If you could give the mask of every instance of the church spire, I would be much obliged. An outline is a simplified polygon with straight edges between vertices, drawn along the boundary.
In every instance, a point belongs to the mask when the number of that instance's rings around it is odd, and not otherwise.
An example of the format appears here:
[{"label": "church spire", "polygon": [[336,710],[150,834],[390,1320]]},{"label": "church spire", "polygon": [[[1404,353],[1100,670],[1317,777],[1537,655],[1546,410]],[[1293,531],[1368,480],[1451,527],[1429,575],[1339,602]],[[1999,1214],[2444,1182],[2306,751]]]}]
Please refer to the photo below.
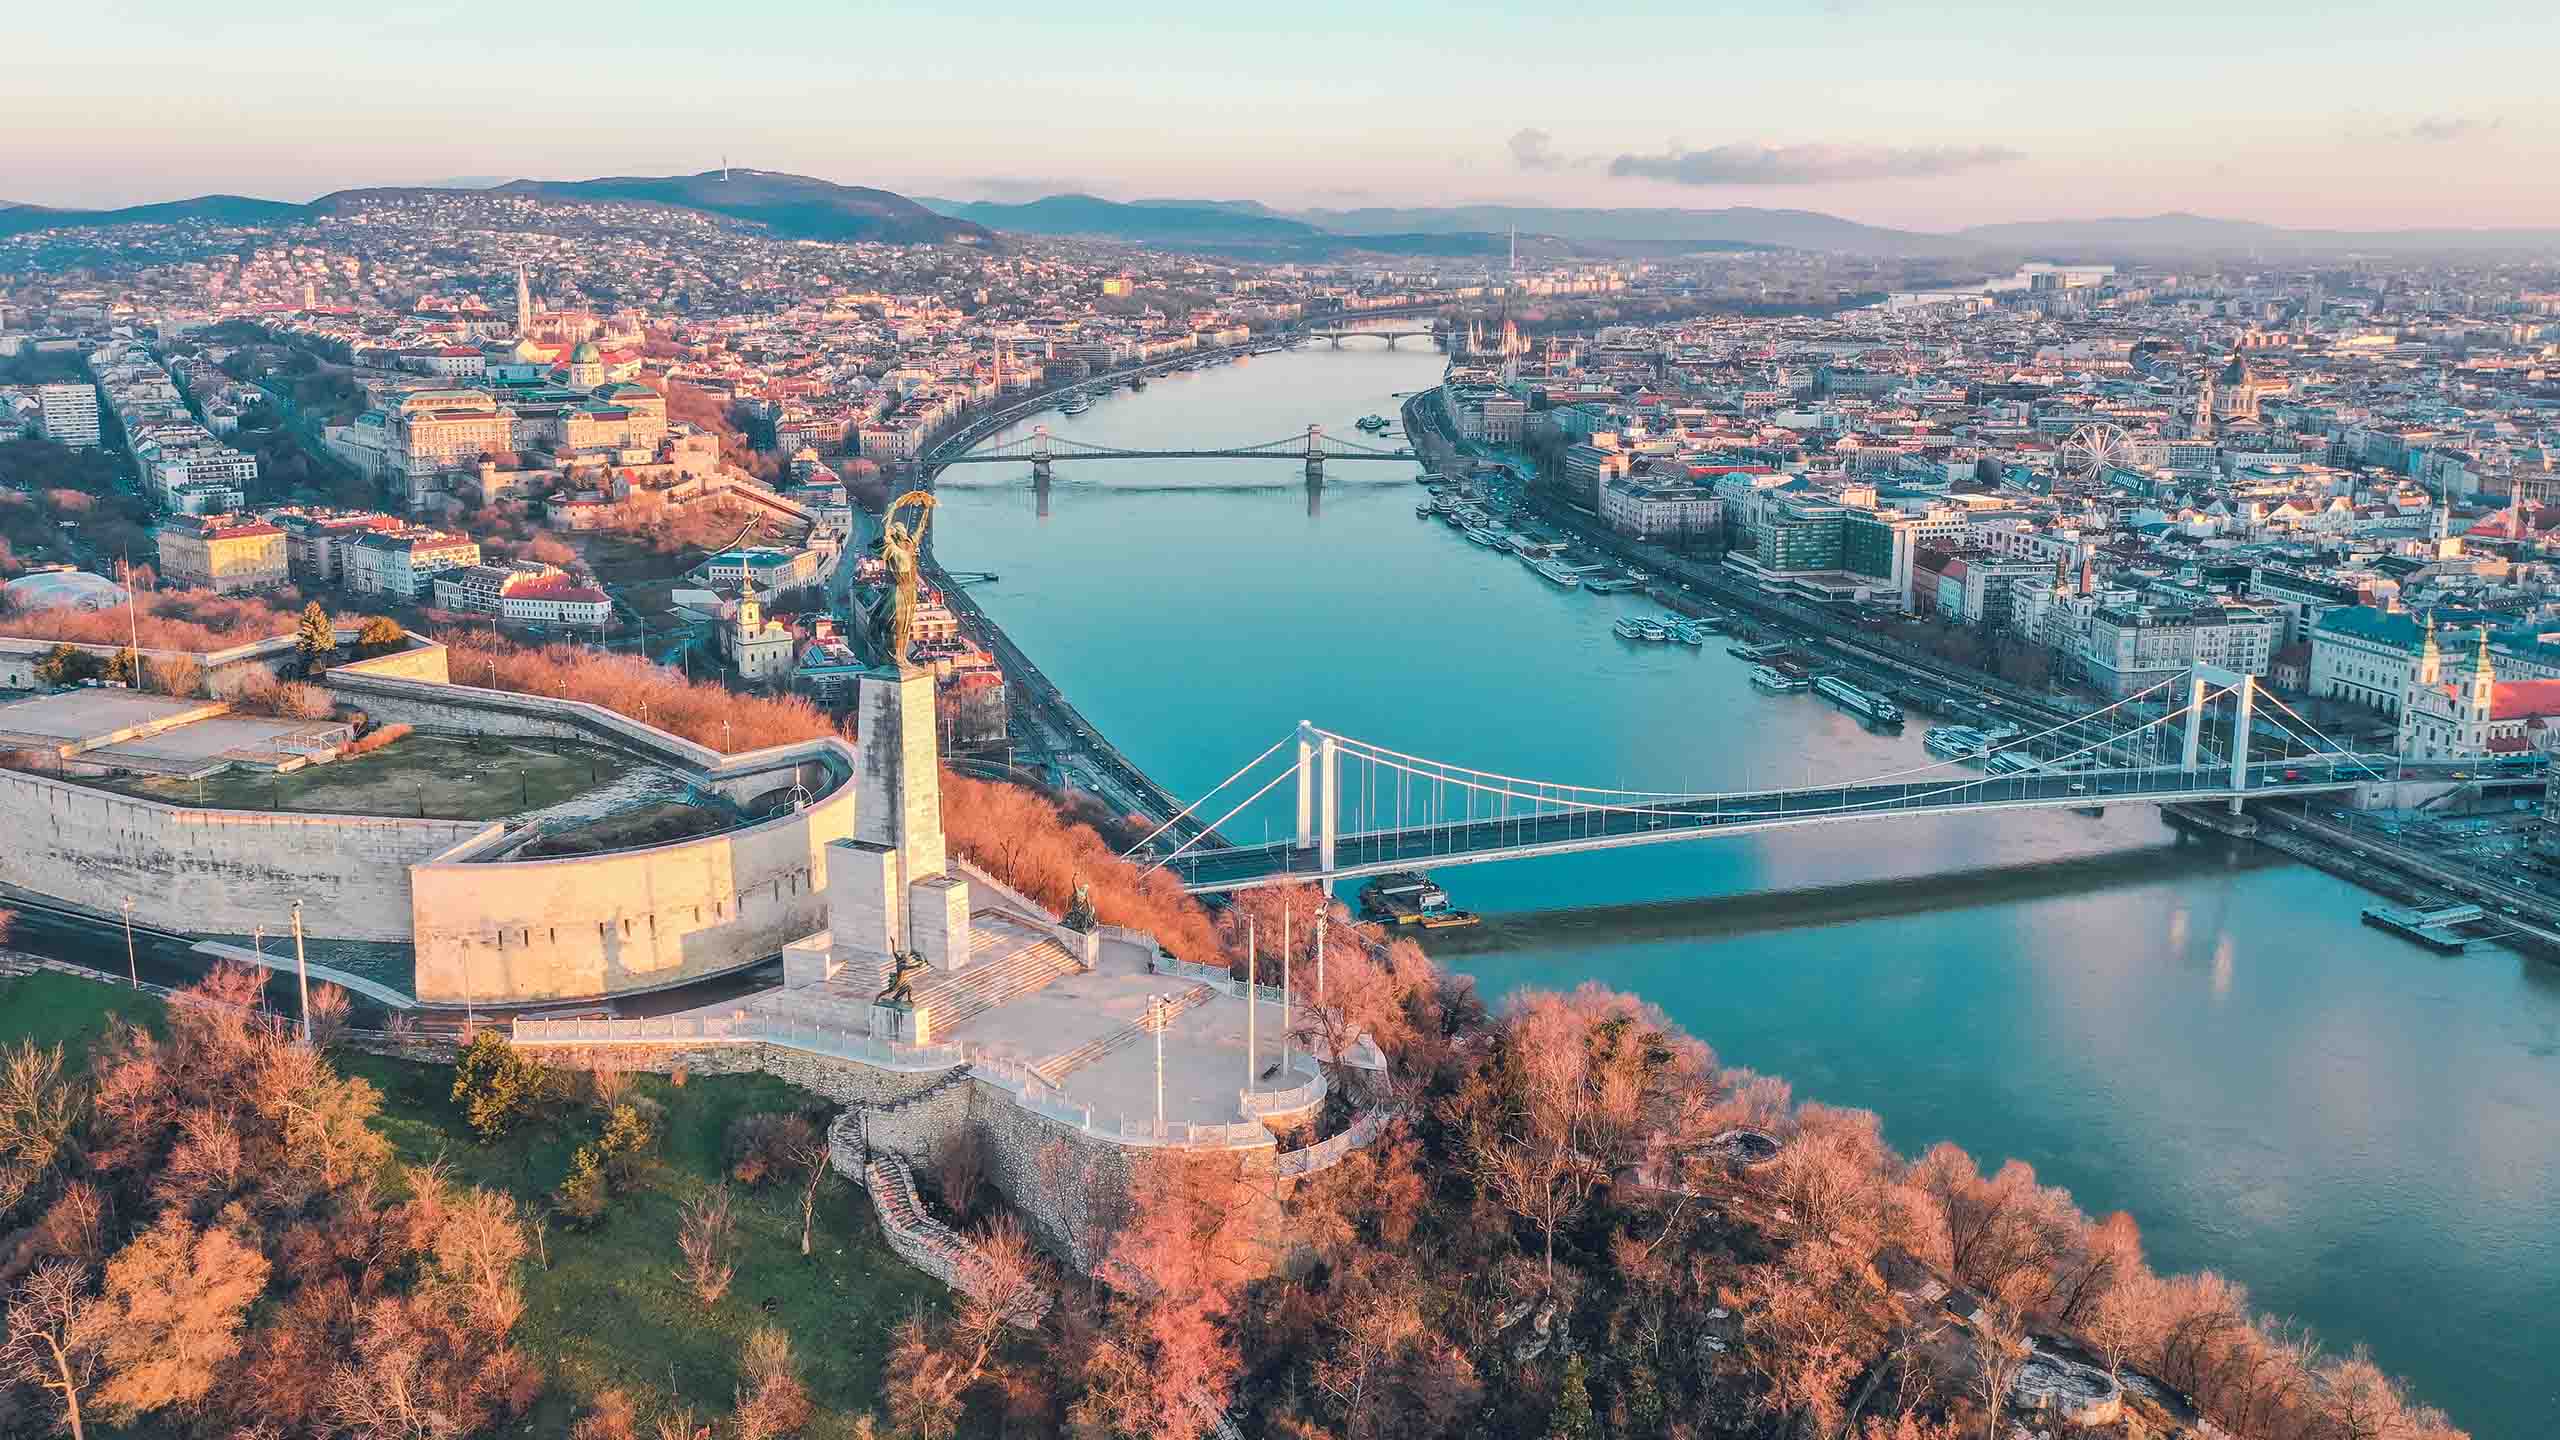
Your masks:
[{"label": "church spire", "polygon": [[529,281],[525,267],[520,263],[516,280],[516,326],[519,339],[530,337],[532,330],[533,312],[529,289]]},{"label": "church spire", "polygon": [[2490,650],[2490,631],[2485,623],[2479,626],[2477,644],[2469,685],[2471,702],[2485,712],[2493,697],[2495,680]]}]

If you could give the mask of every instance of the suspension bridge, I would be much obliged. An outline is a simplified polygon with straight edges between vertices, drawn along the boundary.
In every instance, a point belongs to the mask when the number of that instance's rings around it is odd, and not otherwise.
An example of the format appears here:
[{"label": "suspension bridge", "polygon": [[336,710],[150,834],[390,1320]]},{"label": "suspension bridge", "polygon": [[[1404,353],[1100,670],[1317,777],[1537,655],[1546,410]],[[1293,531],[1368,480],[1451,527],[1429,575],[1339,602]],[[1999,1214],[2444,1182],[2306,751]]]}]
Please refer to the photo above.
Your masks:
[{"label": "suspension bridge", "polygon": [[[2391,755],[2354,752],[2337,744],[2245,675],[2199,665],[2082,717],[1998,741],[1983,751],[1852,780],[1800,786],[1673,792],[1559,783],[1462,766],[1359,740],[1304,722],[1129,850],[1148,871],[1166,870],[1193,893],[1227,892],[1281,883],[1336,880],[1395,871],[1697,840],[1780,828],[1992,811],[2225,802],[2236,815],[2245,801],[2349,792],[2413,772]],[[1227,844],[1220,828],[1285,786],[1294,787],[1296,829],[1291,837],[1258,844]],[[2209,738],[2208,713],[2220,707],[2228,725]],[[1218,818],[1201,823],[1217,801],[1241,794]]]},{"label": "suspension bridge", "polygon": [[1416,461],[1414,450],[1374,445],[1327,436],[1322,426],[1311,423],[1303,433],[1250,444],[1157,449],[1098,444],[1052,434],[1044,423],[1027,436],[935,461],[935,470],[952,465],[1029,463],[1036,478],[1047,478],[1053,463],[1075,460],[1240,459],[1283,460],[1303,463],[1310,475],[1321,475],[1324,464],[1336,461]]}]

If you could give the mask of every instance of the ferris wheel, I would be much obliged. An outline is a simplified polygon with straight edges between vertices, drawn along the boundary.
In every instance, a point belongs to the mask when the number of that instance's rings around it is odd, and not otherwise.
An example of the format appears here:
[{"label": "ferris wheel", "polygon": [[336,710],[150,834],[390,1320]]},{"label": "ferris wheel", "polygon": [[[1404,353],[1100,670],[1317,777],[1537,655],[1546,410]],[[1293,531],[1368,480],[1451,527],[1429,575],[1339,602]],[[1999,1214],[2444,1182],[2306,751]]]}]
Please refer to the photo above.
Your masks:
[{"label": "ferris wheel", "polygon": [[2059,450],[2057,468],[2062,475],[2075,479],[2095,479],[2106,467],[2127,464],[2131,461],[2131,437],[2122,427],[2109,423],[2089,423],[2077,427],[2069,433]]}]

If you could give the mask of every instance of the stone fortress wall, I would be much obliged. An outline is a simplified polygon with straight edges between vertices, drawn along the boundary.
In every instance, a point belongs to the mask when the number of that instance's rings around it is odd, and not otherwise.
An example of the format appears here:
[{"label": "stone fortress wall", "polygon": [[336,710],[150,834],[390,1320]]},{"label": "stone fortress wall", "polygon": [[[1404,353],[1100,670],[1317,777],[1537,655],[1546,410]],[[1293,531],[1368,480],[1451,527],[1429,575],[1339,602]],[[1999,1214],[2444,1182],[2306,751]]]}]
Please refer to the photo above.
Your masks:
[{"label": "stone fortress wall", "polygon": [[305,932],[317,938],[414,944],[417,997],[429,1003],[572,1000],[647,990],[757,963],[828,925],[823,847],[854,832],[854,748],[832,737],[731,757],[593,705],[451,684],[445,647],[421,640],[393,654],[336,667],[319,678],[341,705],[424,731],[576,740],[612,746],[680,771],[702,790],[745,805],[800,789],[800,807],[732,830],[656,846],[540,860],[503,858],[522,831],[494,823],[193,808],[137,799],[32,773],[0,771],[0,812],[16,823],[0,852],[0,883],[109,915],[131,897],[136,921],[183,934],[233,935],[286,926],[292,901],[303,900]]},{"label": "stone fortress wall", "polygon": [[497,830],[487,823],[179,807],[21,771],[0,771],[0,813],[8,822],[0,844],[0,882],[103,914],[116,914],[130,897],[135,922],[186,934],[246,935],[259,926],[278,934],[287,928],[292,900],[304,901],[306,932],[318,938],[397,942],[411,938],[410,867]]}]

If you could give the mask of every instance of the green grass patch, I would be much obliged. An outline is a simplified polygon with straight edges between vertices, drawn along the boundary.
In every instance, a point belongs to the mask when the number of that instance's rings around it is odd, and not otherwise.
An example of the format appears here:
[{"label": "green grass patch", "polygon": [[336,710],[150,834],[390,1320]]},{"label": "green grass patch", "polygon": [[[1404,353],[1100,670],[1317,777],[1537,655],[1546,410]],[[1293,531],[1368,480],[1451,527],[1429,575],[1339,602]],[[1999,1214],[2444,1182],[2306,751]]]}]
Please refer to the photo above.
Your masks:
[{"label": "green grass patch", "polygon": [[[738,1352],[755,1326],[770,1321],[788,1332],[822,1418],[807,1433],[821,1438],[851,1434],[850,1416],[876,1409],[889,1332],[919,1305],[937,1313],[949,1305],[946,1291],[887,1250],[863,1193],[838,1183],[822,1198],[812,1256],[800,1256],[797,1195],[787,1186],[751,1191],[733,1187],[738,1225],[737,1276],[728,1295],[706,1311],[676,1276],[680,1207],[722,1176],[726,1128],[742,1114],[802,1109],[812,1097],[771,1076],[696,1077],[680,1087],[659,1076],[634,1076],[632,1091],[665,1106],[667,1127],[655,1173],[635,1189],[617,1195],[604,1222],[590,1232],[548,1231],[548,1268],[528,1269],[518,1342],[545,1361],[551,1382],[523,1433],[563,1434],[593,1393],[622,1387],[649,1413],[676,1403],[722,1414],[735,1402]],[[596,1136],[601,1118],[584,1106],[568,1105],[557,1118],[486,1146],[475,1143],[448,1099],[451,1069],[359,1055],[341,1061],[384,1091],[383,1128],[404,1160],[445,1159],[458,1179],[507,1191],[537,1208],[566,1172],[573,1150]]]},{"label": "green grass patch", "polygon": [[159,1030],[166,1002],[147,993],[41,970],[30,975],[0,980],[0,1045],[29,1039],[40,1046],[62,1045],[67,1069],[83,1068],[92,1049],[104,1035],[111,1020],[119,1018]]},{"label": "green grass patch", "polygon": [[[720,1303],[705,1309],[676,1276],[680,1207],[724,1175],[723,1152],[728,1125],[743,1114],[808,1108],[814,1098],[770,1075],[695,1077],[679,1087],[663,1076],[634,1076],[630,1091],[663,1105],[667,1125],[655,1168],[636,1187],[616,1196],[604,1222],[589,1232],[547,1229],[547,1263],[523,1270],[526,1310],[514,1338],[544,1363],[548,1384],[534,1411],[508,1433],[564,1435],[597,1391],[616,1386],[631,1394],[645,1418],[680,1404],[704,1416],[725,1415],[736,1401],[739,1354],[750,1331],[770,1321],[787,1331],[821,1416],[804,1434],[824,1440],[851,1435],[850,1417],[875,1410],[891,1329],[919,1307],[938,1314],[949,1307],[947,1291],[888,1251],[863,1192],[837,1182],[821,1198],[813,1255],[802,1258],[797,1193],[787,1184],[755,1192],[736,1187],[736,1279]],[[340,1071],[369,1080],[383,1095],[376,1124],[404,1163],[444,1160],[457,1180],[510,1192],[538,1214],[578,1146],[596,1137],[601,1117],[575,1103],[495,1144],[478,1145],[449,1100],[452,1068],[349,1053],[335,1057]],[[157,1025],[165,1002],[115,986],[40,971],[0,982],[0,1042],[63,1043],[68,1057],[83,1062],[113,1016]]]},{"label": "green grass patch", "polygon": [[615,779],[632,762],[606,748],[562,741],[412,734],[371,753],[280,775],[235,769],[200,780],[157,778],[115,782],[114,789],[168,803],[222,808],[474,820],[497,819],[572,798]]}]

